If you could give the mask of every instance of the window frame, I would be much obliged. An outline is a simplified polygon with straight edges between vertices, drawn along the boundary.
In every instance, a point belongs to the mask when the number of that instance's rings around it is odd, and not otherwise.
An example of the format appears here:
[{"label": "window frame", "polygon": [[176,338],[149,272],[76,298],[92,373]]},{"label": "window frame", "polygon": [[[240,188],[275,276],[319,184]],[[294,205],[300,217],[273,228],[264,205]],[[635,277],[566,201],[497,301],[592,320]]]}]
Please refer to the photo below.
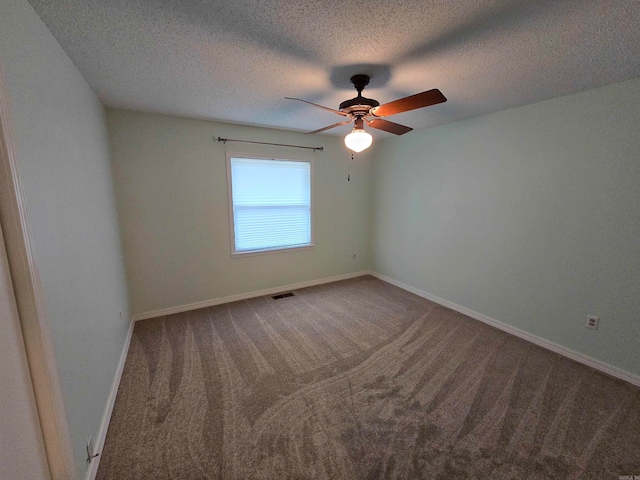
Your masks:
[{"label": "window frame", "polygon": [[[230,240],[231,258],[236,258],[277,253],[306,250],[315,248],[314,231],[314,208],[315,204],[314,193],[314,158],[306,155],[291,156],[287,155],[277,155],[277,156],[253,153],[226,151],[227,183]],[[233,185],[231,163],[231,158],[246,158],[260,160],[285,161],[305,162],[310,164],[310,243],[297,246],[288,246],[242,251],[236,251],[235,232],[235,221],[233,199]]]}]

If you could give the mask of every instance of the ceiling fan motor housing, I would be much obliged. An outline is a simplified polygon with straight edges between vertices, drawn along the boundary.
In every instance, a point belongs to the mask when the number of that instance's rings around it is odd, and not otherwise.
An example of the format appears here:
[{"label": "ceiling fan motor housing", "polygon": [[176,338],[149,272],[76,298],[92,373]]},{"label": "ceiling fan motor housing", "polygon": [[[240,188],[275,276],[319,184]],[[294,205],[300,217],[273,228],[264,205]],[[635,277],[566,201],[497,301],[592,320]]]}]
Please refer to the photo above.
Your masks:
[{"label": "ceiling fan motor housing", "polygon": [[369,99],[361,96],[359,96],[352,99],[342,102],[339,107],[339,111],[354,115],[364,115],[368,114],[370,109],[378,106],[381,104],[379,102],[373,99]]}]

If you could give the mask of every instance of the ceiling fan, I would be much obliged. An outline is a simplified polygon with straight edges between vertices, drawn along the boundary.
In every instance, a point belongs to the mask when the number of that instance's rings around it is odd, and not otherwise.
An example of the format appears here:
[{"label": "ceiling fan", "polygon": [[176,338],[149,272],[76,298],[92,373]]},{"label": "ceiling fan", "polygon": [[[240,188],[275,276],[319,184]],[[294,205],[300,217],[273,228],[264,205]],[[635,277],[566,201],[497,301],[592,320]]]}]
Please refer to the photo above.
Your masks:
[{"label": "ceiling fan", "polygon": [[430,90],[380,105],[378,101],[361,96],[362,90],[369,84],[370,76],[362,74],[358,74],[351,77],[351,82],[358,92],[357,96],[340,104],[337,110],[297,98],[285,97],[285,99],[300,101],[348,118],[343,121],[308,133],[312,134],[319,133],[332,128],[354,122],[354,130],[344,138],[347,147],[356,152],[360,152],[369,147],[372,141],[371,135],[364,131],[364,123],[373,128],[399,135],[403,135],[413,129],[381,118],[437,104],[447,101],[446,97],[437,89]]}]

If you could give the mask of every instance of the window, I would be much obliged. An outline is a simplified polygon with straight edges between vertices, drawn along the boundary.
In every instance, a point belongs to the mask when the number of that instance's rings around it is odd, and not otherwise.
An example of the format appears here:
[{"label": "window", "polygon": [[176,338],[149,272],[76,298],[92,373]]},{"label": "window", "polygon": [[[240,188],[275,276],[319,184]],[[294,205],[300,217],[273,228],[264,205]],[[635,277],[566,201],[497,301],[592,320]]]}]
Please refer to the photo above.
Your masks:
[{"label": "window", "polygon": [[227,154],[230,205],[232,248],[232,254],[244,254],[312,246],[312,160],[271,159],[256,157],[249,157],[236,154]]}]

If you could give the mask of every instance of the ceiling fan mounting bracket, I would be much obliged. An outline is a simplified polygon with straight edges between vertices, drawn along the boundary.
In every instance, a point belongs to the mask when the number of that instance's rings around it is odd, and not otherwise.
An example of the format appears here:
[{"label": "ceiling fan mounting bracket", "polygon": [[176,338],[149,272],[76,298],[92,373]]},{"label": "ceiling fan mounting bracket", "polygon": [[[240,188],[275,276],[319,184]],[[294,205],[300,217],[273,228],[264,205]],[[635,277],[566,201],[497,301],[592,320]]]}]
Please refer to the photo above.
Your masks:
[{"label": "ceiling fan mounting bracket", "polygon": [[368,75],[362,74],[357,74],[353,76],[352,76],[350,80],[358,92],[359,97],[364,88],[368,85],[370,81],[370,77]]}]

